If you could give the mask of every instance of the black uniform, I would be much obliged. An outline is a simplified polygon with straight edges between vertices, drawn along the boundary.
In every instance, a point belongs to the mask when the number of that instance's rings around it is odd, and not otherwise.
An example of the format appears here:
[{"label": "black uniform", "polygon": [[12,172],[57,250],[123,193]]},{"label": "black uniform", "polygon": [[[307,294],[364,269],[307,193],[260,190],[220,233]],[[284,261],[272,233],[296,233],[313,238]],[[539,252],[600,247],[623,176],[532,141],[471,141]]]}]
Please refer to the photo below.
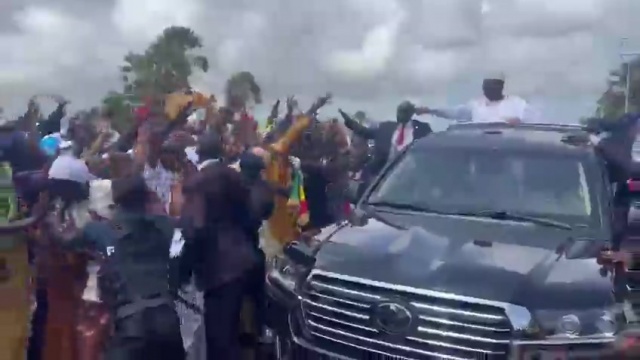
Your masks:
[{"label": "black uniform", "polygon": [[608,175],[609,179],[613,186],[614,190],[613,204],[614,210],[614,233],[613,246],[615,249],[619,248],[626,234],[627,222],[631,198],[627,184],[627,180],[631,178],[634,171],[635,166],[632,155],[632,149],[636,136],[636,124],[640,116],[630,114],[616,121],[610,121],[607,125],[613,128],[605,128],[607,135],[601,139],[597,146],[597,150],[606,162]]},{"label": "black uniform", "polygon": [[99,278],[101,299],[109,305],[112,311],[114,332],[106,352],[105,360],[152,359],[183,360],[185,356],[180,329],[179,319],[168,286],[169,251],[173,232],[173,228],[168,218],[163,216],[139,214],[121,211],[117,212],[112,222],[92,222],[85,227],[79,244],[89,246],[103,254],[105,261],[101,267]]}]

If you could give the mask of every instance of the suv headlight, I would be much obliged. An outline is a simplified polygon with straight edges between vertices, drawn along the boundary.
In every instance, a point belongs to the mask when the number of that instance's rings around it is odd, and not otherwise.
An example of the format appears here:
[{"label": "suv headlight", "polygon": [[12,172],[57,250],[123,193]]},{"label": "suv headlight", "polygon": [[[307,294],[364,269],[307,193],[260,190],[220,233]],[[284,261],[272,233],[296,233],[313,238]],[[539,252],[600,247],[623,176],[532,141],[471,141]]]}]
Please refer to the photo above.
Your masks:
[{"label": "suv headlight", "polygon": [[613,312],[607,310],[597,309],[582,311],[556,310],[550,310],[538,311],[534,313],[534,318],[537,326],[543,335],[549,337],[563,337],[602,336],[606,337],[614,335],[617,331],[615,316]]}]

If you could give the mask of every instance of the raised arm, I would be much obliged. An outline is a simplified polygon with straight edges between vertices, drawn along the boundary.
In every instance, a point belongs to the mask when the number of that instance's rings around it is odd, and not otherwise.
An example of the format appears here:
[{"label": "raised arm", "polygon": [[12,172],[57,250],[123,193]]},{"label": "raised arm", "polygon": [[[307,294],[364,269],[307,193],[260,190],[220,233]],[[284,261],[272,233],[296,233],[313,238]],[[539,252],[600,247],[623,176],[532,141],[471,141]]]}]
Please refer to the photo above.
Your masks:
[{"label": "raised arm", "polygon": [[531,123],[535,123],[540,122],[540,114],[537,108],[536,108],[532,106],[528,103],[526,103],[523,112],[523,116],[521,120],[523,122]]},{"label": "raised arm", "polygon": [[464,104],[448,109],[441,109],[423,108],[417,109],[416,114],[419,115],[426,114],[434,116],[445,119],[452,120],[460,122],[468,122],[472,121],[472,112],[470,104]]},{"label": "raised arm", "polygon": [[278,99],[274,104],[271,110],[270,114],[267,119],[267,125],[268,127],[273,125],[273,124],[278,117],[279,113],[280,100]]},{"label": "raised arm", "polygon": [[375,138],[376,133],[376,129],[371,129],[366,127],[362,125],[352,118],[346,113],[341,109],[338,110],[344,121],[345,126],[355,133],[357,135],[366,139],[370,140]]},{"label": "raised arm", "polygon": [[61,131],[61,122],[65,114],[65,109],[68,102],[67,100],[61,97],[56,97],[55,99],[58,104],[56,108],[53,112],[48,115],[47,119],[42,122],[39,127],[40,136],[44,137],[44,136]]}]

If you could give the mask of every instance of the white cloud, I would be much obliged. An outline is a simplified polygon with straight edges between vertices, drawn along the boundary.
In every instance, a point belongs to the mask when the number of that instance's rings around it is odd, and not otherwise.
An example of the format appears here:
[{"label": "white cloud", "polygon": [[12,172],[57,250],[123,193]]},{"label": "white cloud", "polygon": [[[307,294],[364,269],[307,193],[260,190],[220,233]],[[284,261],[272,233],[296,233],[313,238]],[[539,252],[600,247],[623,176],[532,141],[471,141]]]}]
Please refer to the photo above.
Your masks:
[{"label": "white cloud", "polygon": [[485,71],[503,71],[507,73],[509,90],[536,99],[546,113],[559,117],[575,117],[588,111],[604,85],[608,70],[616,65],[618,37],[640,38],[637,17],[640,13],[640,1],[631,0],[326,0],[321,2],[285,0],[136,0],[86,1],[4,0],[0,21],[11,26],[1,27],[0,42],[6,52],[0,60],[0,104],[10,112],[18,112],[32,93],[56,90],[71,97],[77,107],[95,104],[107,90],[118,86],[117,67],[127,50],[140,50],[164,28],[171,25],[190,26],[203,37],[206,45],[203,51],[211,60],[212,68],[209,74],[197,78],[198,87],[220,91],[230,73],[241,70],[252,70],[261,83],[267,98],[282,97],[293,92],[306,99],[330,89],[336,94],[338,103],[365,108],[381,117],[392,115],[395,103],[403,98],[418,98],[427,105],[451,104],[479,94],[479,80]]},{"label": "white cloud", "polygon": [[382,74],[387,68],[392,58],[396,48],[396,40],[402,17],[393,19],[387,23],[376,26],[367,33],[360,48],[356,50],[338,50],[328,56],[327,63],[327,70],[338,76],[342,76],[350,80],[356,81],[361,80],[370,80]]},{"label": "white cloud", "polygon": [[182,26],[190,26],[195,21],[202,4],[196,0],[183,0],[179,1],[171,0],[116,0],[111,16],[112,21],[123,37],[132,37],[138,40],[152,41],[165,27],[173,25]]}]

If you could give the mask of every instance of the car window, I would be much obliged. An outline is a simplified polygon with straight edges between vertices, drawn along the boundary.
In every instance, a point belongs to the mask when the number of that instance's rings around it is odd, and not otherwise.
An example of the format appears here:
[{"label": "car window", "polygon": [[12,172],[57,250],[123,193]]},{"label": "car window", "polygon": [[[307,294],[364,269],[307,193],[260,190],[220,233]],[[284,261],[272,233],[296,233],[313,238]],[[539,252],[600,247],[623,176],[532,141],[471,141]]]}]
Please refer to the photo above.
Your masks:
[{"label": "car window", "polygon": [[453,149],[425,151],[416,149],[405,156],[376,187],[369,197],[368,202],[385,202],[409,204],[442,211],[505,211],[526,215],[552,217],[558,217],[582,223],[588,222],[590,217],[599,211],[593,208],[596,197],[590,186],[585,166],[580,159],[572,157],[560,157],[556,154],[540,155],[529,153],[509,153],[497,151],[476,151]]}]

